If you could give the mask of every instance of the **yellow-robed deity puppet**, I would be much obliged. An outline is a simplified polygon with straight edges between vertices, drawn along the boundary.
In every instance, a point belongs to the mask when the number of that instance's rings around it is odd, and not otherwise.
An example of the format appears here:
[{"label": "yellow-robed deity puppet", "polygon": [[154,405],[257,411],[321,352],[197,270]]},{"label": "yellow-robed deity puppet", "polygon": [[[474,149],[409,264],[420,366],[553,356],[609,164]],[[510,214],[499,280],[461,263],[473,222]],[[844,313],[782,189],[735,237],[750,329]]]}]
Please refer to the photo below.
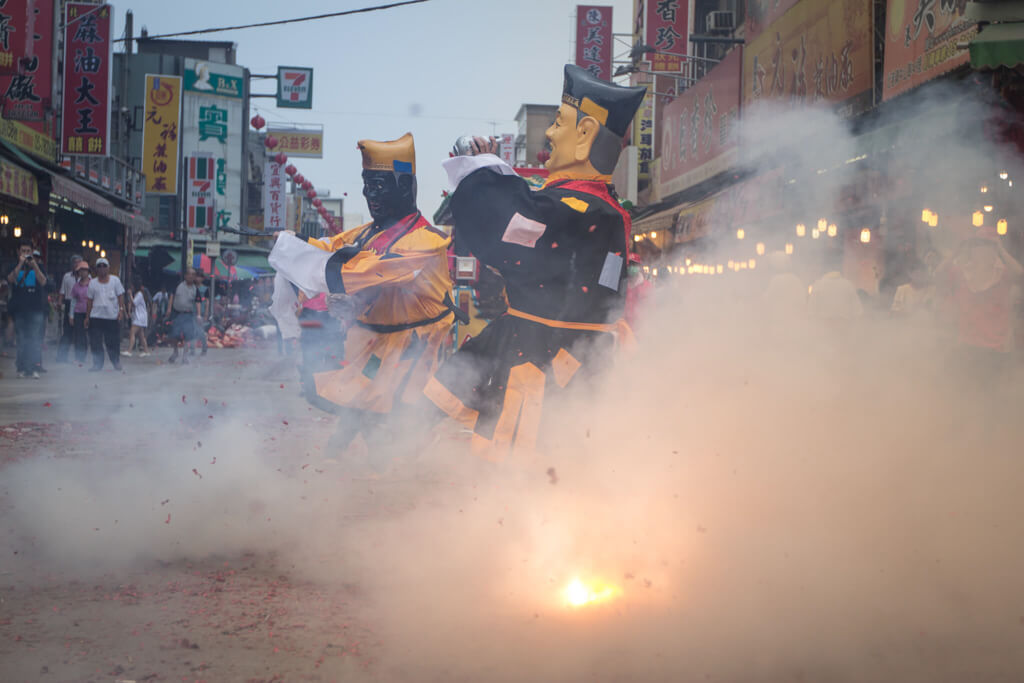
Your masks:
[{"label": "yellow-robed deity puppet", "polygon": [[416,208],[415,154],[412,134],[407,134],[397,140],[386,142],[363,140],[358,143],[363,163],[363,192],[373,221],[327,239],[304,239],[285,233],[280,235],[270,256],[270,263],[283,277],[307,294],[329,292],[329,302],[344,298],[356,313],[345,343],[344,367],[314,374],[315,388],[320,404],[344,414],[336,446],[344,446],[358,433],[383,422],[381,418],[421,400],[423,388],[438,367],[441,347],[453,322],[447,252],[451,237],[431,226]]},{"label": "yellow-robed deity puppet", "polygon": [[565,66],[562,102],[554,123],[546,132],[551,148],[548,183],[536,192],[494,153],[494,141],[477,138],[468,151],[456,145],[457,156],[443,163],[454,188],[451,200],[455,229],[479,261],[499,271],[505,281],[509,310],[464,344],[427,384],[425,393],[437,406],[472,430],[474,445],[487,457],[500,457],[512,447],[532,450],[549,412],[545,408],[553,394],[586,381],[587,377],[607,366],[612,348],[632,334],[622,318],[625,300],[630,218],[620,206],[610,182],[627,129],[645,94],[645,89],[620,87],[598,79],[576,65]]}]

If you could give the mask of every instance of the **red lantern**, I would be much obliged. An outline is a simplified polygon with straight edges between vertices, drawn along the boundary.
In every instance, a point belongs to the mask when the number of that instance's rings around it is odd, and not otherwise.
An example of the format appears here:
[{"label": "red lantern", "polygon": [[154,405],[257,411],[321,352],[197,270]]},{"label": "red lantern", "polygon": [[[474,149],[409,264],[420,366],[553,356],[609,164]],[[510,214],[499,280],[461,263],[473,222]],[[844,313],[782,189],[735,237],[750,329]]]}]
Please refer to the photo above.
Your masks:
[{"label": "red lantern", "polygon": [[275,162],[280,165],[284,165],[287,161],[288,157],[283,153],[279,153],[274,156]]},{"label": "red lantern", "polygon": [[267,135],[264,141],[265,146],[272,151],[278,144],[277,138],[272,135]]},{"label": "red lantern", "polygon": [[322,208],[322,201],[318,198],[313,200],[313,205],[318,208]]},{"label": "red lantern", "polygon": [[265,126],[266,122],[264,118],[257,113],[250,121],[250,122],[254,129],[259,130]]},{"label": "red lantern", "polygon": [[306,196],[311,200],[316,198],[316,191],[311,189],[307,191]]},{"label": "red lantern", "polygon": [[298,173],[294,175],[293,179],[295,183],[301,186],[304,184],[305,180],[304,176],[300,173]]},{"label": "red lantern", "polygon": [[550,159],[550,152],[546,149],[542,149],[537,155],[537,159],[541,164],[546,163],[546,161]]},{"label": "red lantern", "polygon": [[301,185],[303,189],[308,191],[312,189],[313,189],[313,184],[307,179],[303,179],[305,180],[301,182]]},{"label": "red lantern", "polygon": [[291,164],[289,164],[284,168],[285,173],[289,176],[293,176],[297,171],[297,170],[295,166]]}]

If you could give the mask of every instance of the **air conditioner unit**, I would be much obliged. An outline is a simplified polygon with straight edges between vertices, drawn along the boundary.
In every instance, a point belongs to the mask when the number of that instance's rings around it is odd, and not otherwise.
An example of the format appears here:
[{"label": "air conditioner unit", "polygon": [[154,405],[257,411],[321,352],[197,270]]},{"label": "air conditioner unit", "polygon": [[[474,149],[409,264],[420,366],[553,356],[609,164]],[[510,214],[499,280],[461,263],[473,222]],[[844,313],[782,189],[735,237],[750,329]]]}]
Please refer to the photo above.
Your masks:
[{"label": "air conditioner unit", "polygon": [[713,11],[708,13],[706,20],[706,31],[710,33],[735,30],[735,13],[731,11]]}]

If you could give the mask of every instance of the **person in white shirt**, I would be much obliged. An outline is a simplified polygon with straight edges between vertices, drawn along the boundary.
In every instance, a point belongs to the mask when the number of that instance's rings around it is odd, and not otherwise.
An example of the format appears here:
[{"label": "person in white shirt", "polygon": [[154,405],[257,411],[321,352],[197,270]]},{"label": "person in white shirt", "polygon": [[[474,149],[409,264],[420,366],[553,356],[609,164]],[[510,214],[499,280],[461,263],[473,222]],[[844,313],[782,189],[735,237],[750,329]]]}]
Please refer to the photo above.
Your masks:
[{"label": "person in white shirt", "polygon": [[104,363],[104,346],[115,370],[120,370],[120,323],[125,313],[124,296],[125,290],[119,278],[109,273],[109,261],[105,258],[98,258],[95,264],[97,277],[89,281],[86,325],[89,330],[94,363],[89,372],[96,372],[102,370]]},{"label": "person in white shirt", "polygon": [[140,357],[150,356],[146,337],[149,315],[145,294],[140,281],[134,280],[132,286],[131,327],[129,333],[128,348],[123,355],[131,357],[137,339],[141,350]]},{"label": "person in white shirt", "polygon": [[60,294],[64,302],[64,311],[61,336],[58,347],[56,362],[61,363],[69,362],[69,352],[74,339],[74,319],[72,295],[72,289],[78,280],[77,271],[82,258],[78,255],[72,255],[71,260],[71,269],[63,275],[60,290]]}]

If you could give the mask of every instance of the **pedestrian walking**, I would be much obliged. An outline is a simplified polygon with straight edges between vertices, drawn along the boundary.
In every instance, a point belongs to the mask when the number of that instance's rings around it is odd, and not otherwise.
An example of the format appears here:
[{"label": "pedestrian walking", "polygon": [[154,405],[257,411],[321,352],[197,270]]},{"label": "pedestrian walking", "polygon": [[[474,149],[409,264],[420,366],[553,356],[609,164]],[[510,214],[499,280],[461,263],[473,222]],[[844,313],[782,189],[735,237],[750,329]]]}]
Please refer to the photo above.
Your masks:
[{"label": "pedestrian walking", "polygon": [[125,356],[131,357],[137,339],[141,350],[140,357],[146,357],[150,355],[146,337],[149,319],[149,308],[141,281],[137,279],[132,283],[131,316],[131,327],[129,332],[128,349],[124,352]]},{"label": "pedestrian walking", "polygon": [[59,293],[63,303],[63,314],[61,318],[61,326],[62,332],[58,346],[56,363],[69,363],[69,352],[74,340],[74,319],[72,289],[78,281],[77,269],[82,260],[81,255],[72,255],[71,260],[71,269],[63,275],[60,287]]},{"label": "pedestrian walking", "polygon": [[104,363],[104,346],[115,370],[120,370],[120,324],[125,312],[124,298],[125,290],[119,278],[109,273],[109,262],[105,257],[96,260],[97,277],[90,281],[88,287],[87,319],[86,324],[89,330],[90,340],[94,361],[90,371],[94,372],[102,370]]},{"label": "pedestrian walking", "polygon": [[199,304],[197,297],[197,288],[195,284],[195,271],[191,268],[187,268],[183,279],[179,284],[169,299],[168,312],[172,316],[171,337],[175,345],[173,353],[168,362],[173,364],[178,360],[180,347],[182,356],[182,364],[188,364],[187,351],[187,346],[196,336],[196,326]]},{"label": "pedestrian walking", "polygon": [[19,262],[6,278],[12,290],[8,308],[14,320],[17,347],[16,368],[19,377],[32,377],[38,379],[41,360],[46,307],[45,288],[47,281],[38,261],[33,255],[32,243],[26,242],[19,247]]},{"label": "pedestrian walking", "polygon": [[210,299],[210,288],[206,281],[206,275],[202,272],[197,270],[196,275],[197,300],[198,306],[198,317],[196,333],[197,337],[188,354],[193,356],[198,346],[202,346],[201,356],[206,356],[208,349],[208,338],[209,330],[212,325],[212,303]]},{"label": "pedestrian walking", "polygon": [[76,360],[80,363],[85,363],[88,349],[88,332],[86,324],[88,307],[88,286],[91,279],[89,265],[85,260],[81,260],[77,266],[76,275],[78,279],[71,290],[72,298],[73,336]]}]

